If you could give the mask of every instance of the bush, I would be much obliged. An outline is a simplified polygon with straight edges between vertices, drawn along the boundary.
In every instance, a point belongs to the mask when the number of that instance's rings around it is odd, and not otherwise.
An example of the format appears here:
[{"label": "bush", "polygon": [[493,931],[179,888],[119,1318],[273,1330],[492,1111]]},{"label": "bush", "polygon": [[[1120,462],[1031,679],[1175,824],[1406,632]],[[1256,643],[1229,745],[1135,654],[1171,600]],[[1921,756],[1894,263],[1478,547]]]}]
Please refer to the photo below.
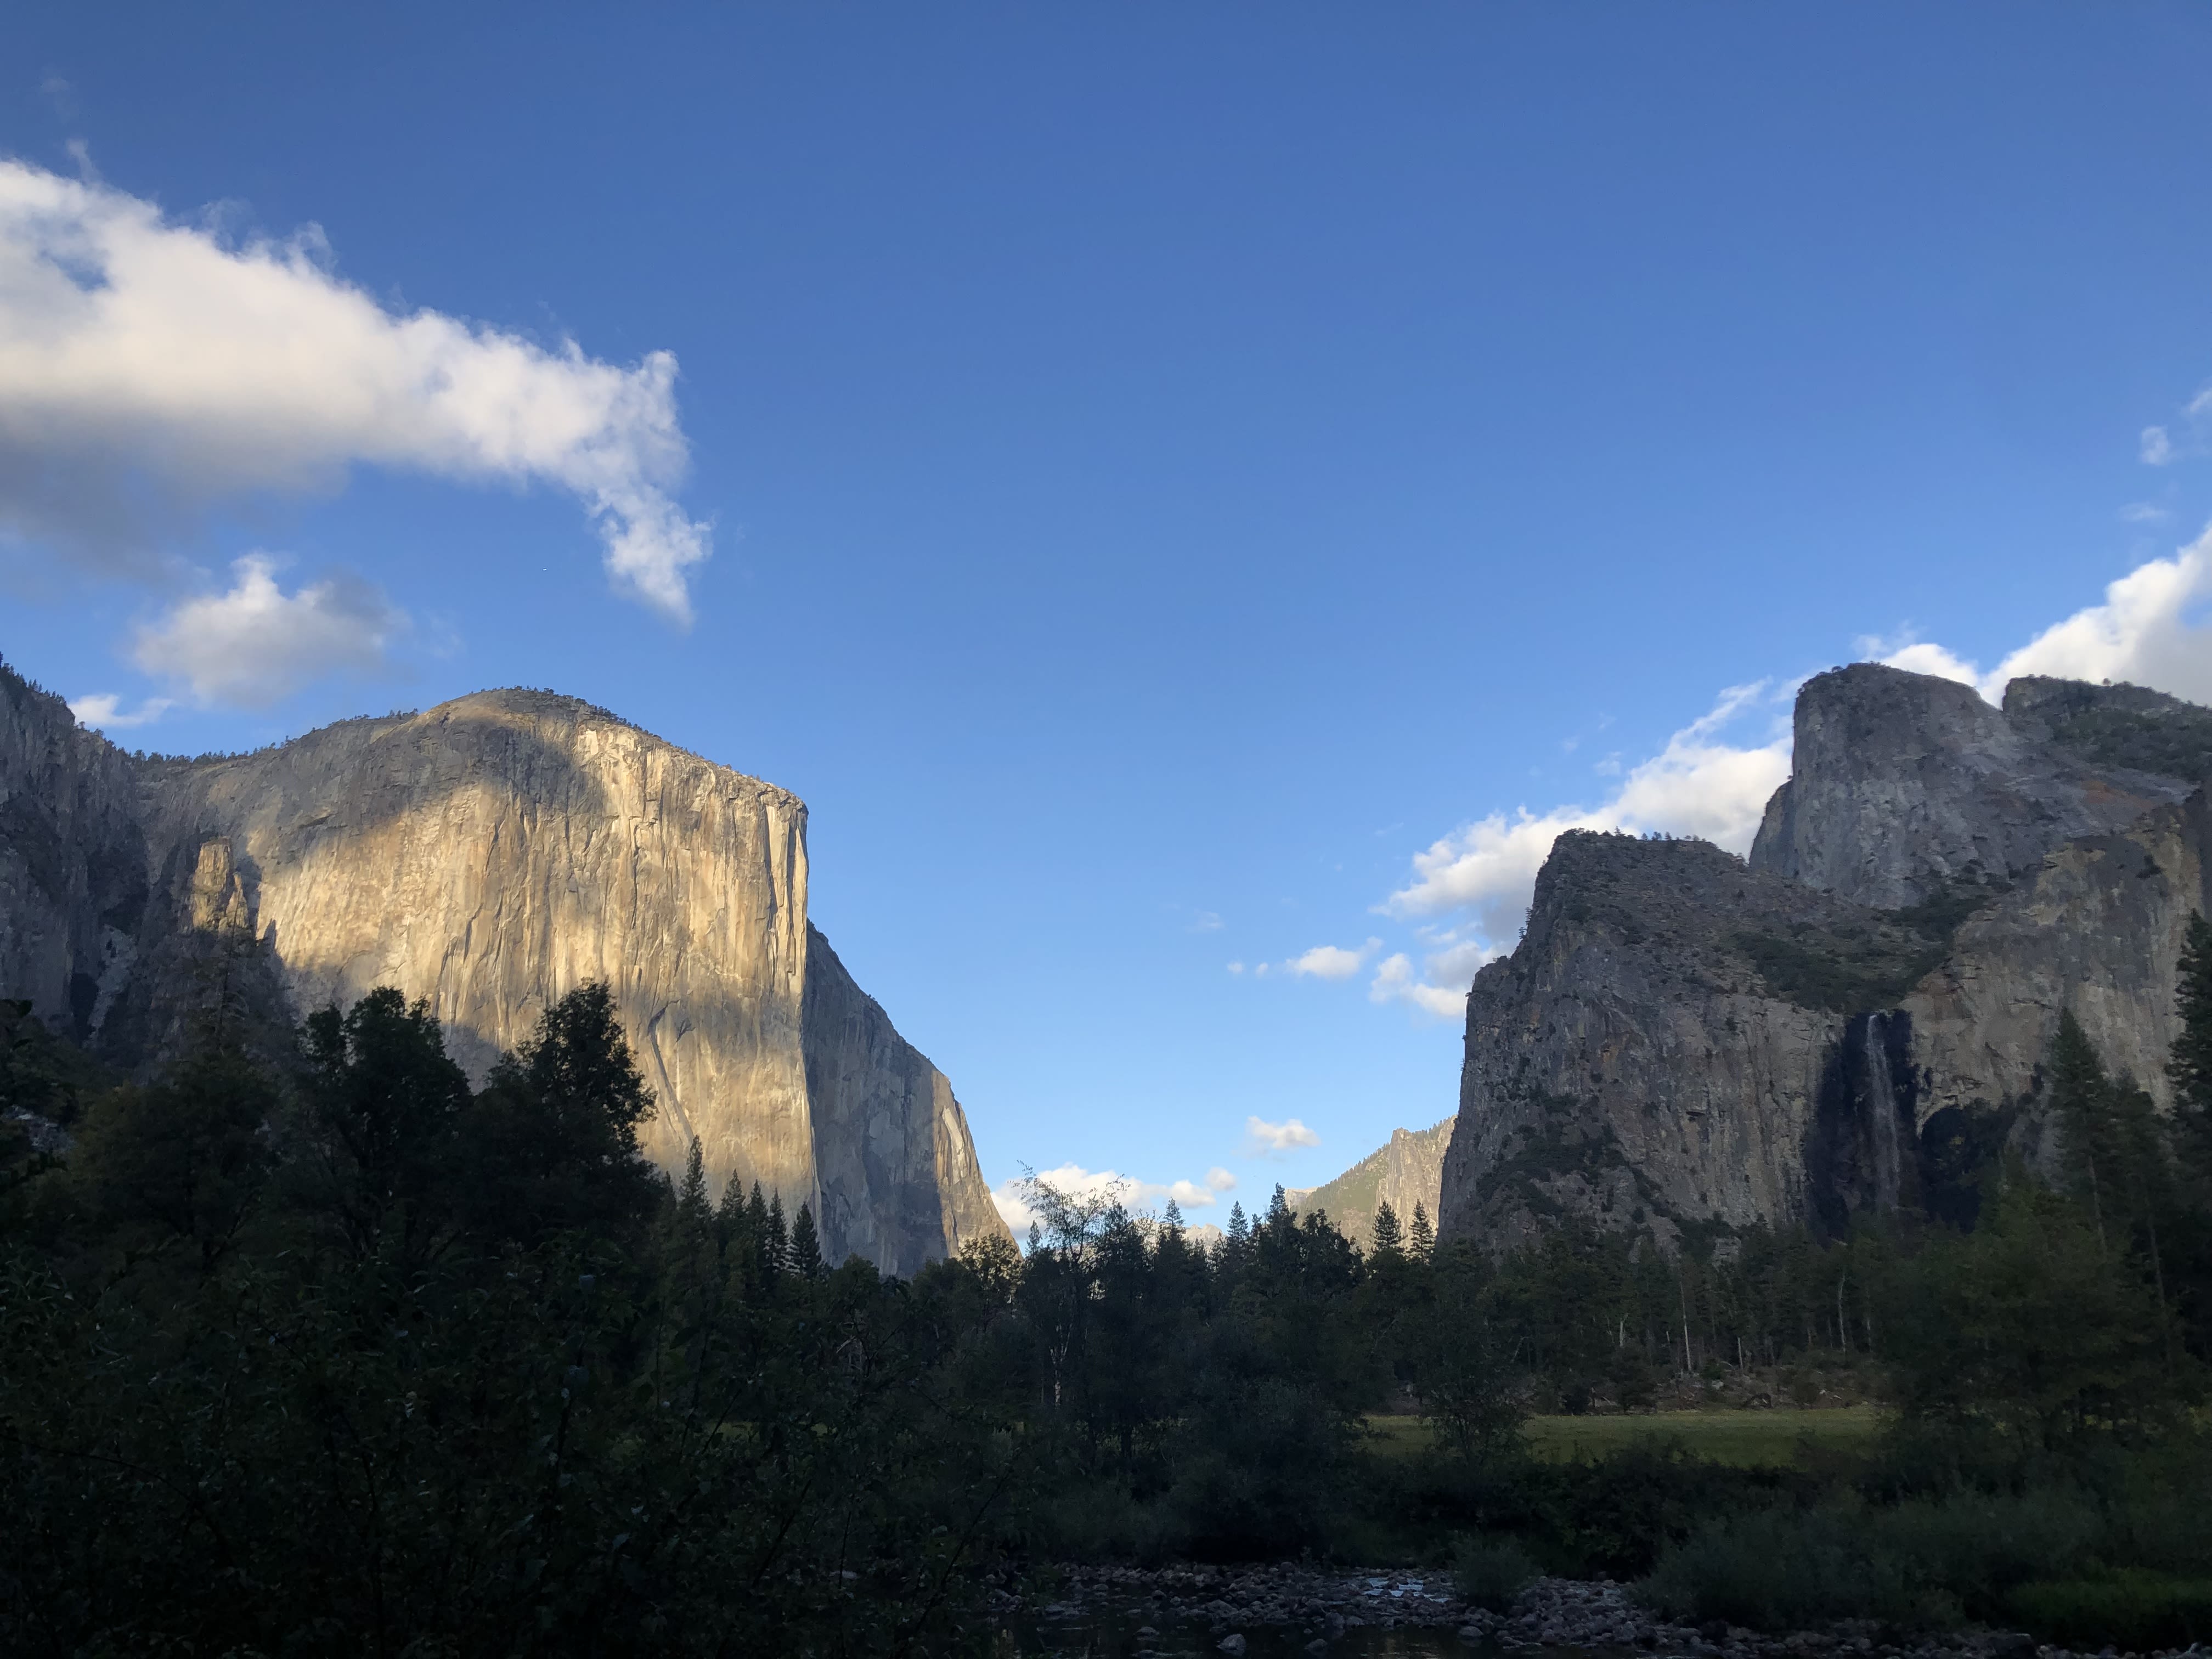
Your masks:
[{"label": "bush", "polygon": [[2020,1586],[2008,1596],[2005,1607],[2014,1620],[2044,1640],[2090,1650],[2108,1644],[2131,1650],[2184,1647],[2212,1636],[2212,1579],[2180,1577],[2141,1571],[2126,1571],[2098,1579],[2035,1582]]},{"label": "bush", "polygon": [[1670,1615],[1702,1620],[1717,1619],[1765,1629],[1799,1628],[1845,1617],[1870,1618],[1905,1628],[1942,1628],[1971,1619],[2009,1619],[2009,1595],[2025,1583],[2053,1578],[2098,1548],[2109,1528],[2097,1503],[2075,1491],[2043,1491],[2019,1498],[1964,1494],[1938,1502],[1914,1501],[1881,1510],[1840,1503],[1796,1512],[1773,1511],[1711,1523],[1666,1556],[1643,1587],[1646,1599]]},{"label": "bush", "polygon": [[1459,1595],[1468,1602],[1498,1613],[1509,1611],[1518,1595],[1540,1576],[1538,1566],[1519,1546],[1510,1539],[1495,1542],[1474,1537],[1462,1542],[1454,1553],[1453,1571]]}]

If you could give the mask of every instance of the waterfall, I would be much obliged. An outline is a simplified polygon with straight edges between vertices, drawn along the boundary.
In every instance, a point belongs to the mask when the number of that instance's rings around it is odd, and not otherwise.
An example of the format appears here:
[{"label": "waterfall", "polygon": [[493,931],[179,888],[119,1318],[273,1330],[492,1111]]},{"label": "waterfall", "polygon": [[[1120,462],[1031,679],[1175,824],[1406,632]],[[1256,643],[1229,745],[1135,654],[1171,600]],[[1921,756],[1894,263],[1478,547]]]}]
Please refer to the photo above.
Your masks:
[{"label": "waterfall", "polygon": [[1868,1015],[1864,1034],[1866,1072],[1865,1102],[1870,1125],[1874,1157],[1874,1204],[1878,1210],[1895,1210],[1899,1199],[1902,1170],[1898,1114],[1887,1042],[1887,1013],[1877,1012]]}]

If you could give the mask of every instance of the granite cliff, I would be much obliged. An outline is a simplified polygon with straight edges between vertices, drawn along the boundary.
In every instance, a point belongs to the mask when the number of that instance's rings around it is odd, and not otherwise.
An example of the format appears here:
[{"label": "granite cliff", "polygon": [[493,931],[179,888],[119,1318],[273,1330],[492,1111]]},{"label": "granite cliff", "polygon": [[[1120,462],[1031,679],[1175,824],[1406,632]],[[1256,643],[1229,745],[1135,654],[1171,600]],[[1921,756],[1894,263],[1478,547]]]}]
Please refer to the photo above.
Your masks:
[{"label": "granite cliff", "polygon": [[1522,943],[1478,975],[1469,996],[1460,1106],[1442,1176],[1441,1231],[1500,1243],[1567,1214],[1674,1239],[1775,1220],[1842,1228],[1857,1211],[1911,1206],[1964,1217],[1977,1201],[1973,1174],[2006,1144],[2047,1168],[2062,1154],[2043,1121],[2041,1062],[2062,1012],[2072,1009],[2113,1069],[2131,1073],[2161,1101],[2181,934],[2191,910],[2212,910],[2212,713],[2141,688],[2023,678],[1992,708],[1967,686],[1860,664],[1809,680],[1796,702],[1794,774],[1772,799],[1747,860],[1703,842],[1577,833],[1561,836],[1540,874]]},{"label": "granite cliff", "polygon": [[258,753],[189,761],[132,757],[76,725],[64,705],[0,667],[0,994],[27,998],[46,1021],[123,1064],[143,1064],[173,1046],[182,1014],[212,994],[241,1000],[272,1030],[297,1012],[389,984],[430,1000],[458,1060],[478,1079],[556,999],[586,980],[607,981],[659,1108],[644,1136],[650,1156],[673,1170],[698,1136],[711,1179],[753,1182],[816,1210],[831,1259],[854,1253],[900,1273],[1003,1229],[978,1170],[963,1115],[945,1078],[898,1035],[807,921],[806,809],[789,793],[699,758],[577,700],[532,691],[483,692],[419,714],[345,721]]}]

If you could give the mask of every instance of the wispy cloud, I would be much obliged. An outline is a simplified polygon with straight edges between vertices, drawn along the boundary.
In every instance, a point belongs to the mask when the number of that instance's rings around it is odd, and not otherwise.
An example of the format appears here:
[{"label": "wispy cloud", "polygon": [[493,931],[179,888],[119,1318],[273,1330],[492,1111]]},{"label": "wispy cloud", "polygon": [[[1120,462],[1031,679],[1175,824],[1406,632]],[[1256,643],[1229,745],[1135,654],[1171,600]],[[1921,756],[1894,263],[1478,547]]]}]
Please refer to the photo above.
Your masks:
[{"label": "wispy cloud", "polygon": [[674,402],[675,359],[661,351],[625,368],[589,358],[571,341],[552,348],[429,309],[397,314],[335,274],[319,228],[232,246],[210,228],[173,222],[153,203],[100,184],[0,160],[0,528],[108,573],[146,574],[159,566],[163,538],[216,500],[330,489],[353,465],[382,465],[464,480],[550,483],[579,497],[602,543],[604,567],[616,588],[681,624],[691,616],[688,573],[708,555],[709,528],[686,515],[673,496],[689,459]]},{"label": "wispy cloud", "polygon": [[1252,1115],[1246,1121],[1246,1145],[1248,1152],[1259,1156],[1279,1155],[1297,1148],[1319,1146],[1320,1136],[1294,1116],[1278,1125]]},{"label": "wispy cloud", "polygon": [[1210,911],[1200,911],[1196,915],[1187,929],[1192,933],[1206,933],[1219,931],[1224,926],[1223,919],[1218,914]]},{"label": "wispy cloud", "polygon": [[[1413,857],[1413,880],[1385,900],[1385,913],[1404,918],[1437,916],[1451,911],[1469,911],[1488,942],[1509,937],[1517,929],[1538,870],[1558,835],[1571,829],[1656,830],[1702,836],[1740,853],[1748,848],[1766,800],[1788,774],[1787,687],[1764,681],[1726,690],[1707,714],[1672,736],[1660,754],[1632,769],[1612,795],[1595,806],[1562,805],[1538,814],[1523,806],[1510,815],[1498,811],[1460,829]],[[1764,717],[1766,741],[1743,747],[1721,740],[1722,729],[1745,716]]]},{"label": "wispy cloud", "polygon": [[2144,465],[2163,467],[2174,459],[2174,447],[2166,428],[2158,424],[2144,428],[2139,437],[2139,458]]}]

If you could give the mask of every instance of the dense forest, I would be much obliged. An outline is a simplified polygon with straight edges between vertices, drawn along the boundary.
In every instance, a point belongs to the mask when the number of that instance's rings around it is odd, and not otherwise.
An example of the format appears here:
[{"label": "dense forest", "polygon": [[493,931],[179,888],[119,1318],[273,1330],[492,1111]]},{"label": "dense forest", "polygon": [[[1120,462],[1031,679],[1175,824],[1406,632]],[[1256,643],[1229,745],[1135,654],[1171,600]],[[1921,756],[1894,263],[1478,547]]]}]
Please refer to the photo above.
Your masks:
[{"label": "dense forest", "polygon": [[[2055,1188],[2001,1160],[1984,1170],[1972,1230],[1900,1213],[1838,1238],[1771,1230],[1679,1242],[1565,1225],[1498,1253],[1383,1211],[1359,1243],[1282,1201],[1201,1249],[1180,1224],[1034,1182],[1028,1248],[981,1247],[902,1281],[823,1260],[813,1215],[757,1192],[666,1180],[638,1157],[637,1128],[653,1105],[601,987],[574,992],[473,1090],[428,1009],[387,990],[310,1016],[279,1053],[216,998],[182,1054],[148,1080],[110,1077],[11,1003],[0,1012],[0,1645],[16,1653],[989,1652],[994,1595],[1060,1562],[1103,1559],[1455,1560],[1470,1595],[1504,1595],[1537,1571],[1633,1578],[1671,1611],[1778,1626],[1857,1614],[1907,1627],[1981,1619],[2153,1641],[2212,1634],[2212,1466],[2199,1413],[2212,1348],[2212,928],[2197,921],[2184,965],[2169,1118],[2066,1023],[2045,1068],[2067,1178]],[[1877,1451],[1851,1464],[1741,1470],[1701,1462],[1663,1440],[1597,1460],[1540,1461],[1522,1434],[1531,1413],[1635,1412],[1702,1398],[1781,1404],[1879,1397],[1894,1409]],[[1425,1437],[1414,1455],[1376,1425],[1410,1419]]]}]

